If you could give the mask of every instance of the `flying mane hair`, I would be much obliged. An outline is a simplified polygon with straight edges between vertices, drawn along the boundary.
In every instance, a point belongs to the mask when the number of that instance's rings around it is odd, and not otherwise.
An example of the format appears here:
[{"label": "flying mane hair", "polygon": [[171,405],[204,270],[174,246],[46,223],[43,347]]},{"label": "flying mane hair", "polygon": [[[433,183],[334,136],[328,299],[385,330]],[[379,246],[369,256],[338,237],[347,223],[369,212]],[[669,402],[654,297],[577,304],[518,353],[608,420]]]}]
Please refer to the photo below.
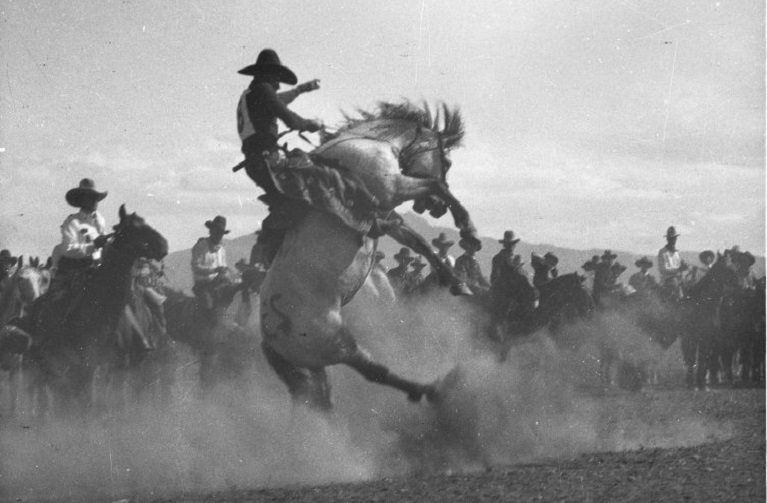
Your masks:
[{"label": "flying mane hair", "polygon": [[[345,132],[368,123],[385,121],[390,122],[404,122],[413,123],[433,131],[441,136],[445,149],[449,149],[460,146],[465,133],[462,116],[458,108],[452,109],[442,102],[437,103],[436,114],[432,114],[429,104],[425,102],[420,107],[407,100],[399,103],[395,103],[380,101],[372,112],[360,109],[355,110],[359,117],[354,117],[344,112],[345,123],[341,125],[336,134]],[[390,132],[395,133],[394,125],[384,126],[373,126],[376,130],[385,129]],[[441,121],[444,127],[439,130]]]}]

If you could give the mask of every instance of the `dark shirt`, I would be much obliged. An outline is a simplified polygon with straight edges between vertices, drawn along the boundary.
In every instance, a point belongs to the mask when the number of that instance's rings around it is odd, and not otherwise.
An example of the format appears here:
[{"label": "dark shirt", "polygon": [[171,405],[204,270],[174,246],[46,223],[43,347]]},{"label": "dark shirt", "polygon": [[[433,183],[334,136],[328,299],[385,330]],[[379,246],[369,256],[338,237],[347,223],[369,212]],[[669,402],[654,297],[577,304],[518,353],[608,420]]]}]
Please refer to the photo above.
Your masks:
[{"label": "dark shirt", "polygon": [[456,259],[454,270],[457,276],[466,283],[473,293],[489,289],[490,285],[482,273],[480,265],[475,256],[465,253]]},{"label": "dark shirt", "polygon": [[502,278],[506,278],[510,276],[514,268],[513,265],[513,250],[503,248],[498,254],[493,257],[492,262],[490,283],[493,288],[496,288],[502,280]]},{"label": "dark shirt", "polygon": [[[242,112],[242,103],[238,104],[238,131],[242,139],[242,152],[247,157],[260,154],[265,150],[271,150],[276,147],[278,138],[278,118],[290,129],[305,130],[308,126],[308,121],[291,111],[279,97],[276,90],[272,84],[254,79],[241,97],[241,102],[244,98],[247,108],[247,114],[250,120],[248,125],[247,117]],[[250,134],[244,138],[242,133],[246,132]]]}]

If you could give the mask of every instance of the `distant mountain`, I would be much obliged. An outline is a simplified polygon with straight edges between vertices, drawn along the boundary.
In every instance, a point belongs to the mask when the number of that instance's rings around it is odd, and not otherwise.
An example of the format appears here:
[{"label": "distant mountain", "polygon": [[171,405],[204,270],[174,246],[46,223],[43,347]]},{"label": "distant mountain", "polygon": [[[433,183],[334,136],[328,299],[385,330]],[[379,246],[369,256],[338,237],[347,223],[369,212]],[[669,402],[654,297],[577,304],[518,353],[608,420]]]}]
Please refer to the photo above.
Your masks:
[{"label": "distant mountain", "polygon": [[[561,274],[577,271],[583,273],[581,266],[594,255],[601,255],[605,250],[599,249],[577,250],[545,244],[530,244],[520,240],[514,252],[521,255],[526,264],[525,269],[532,275],[530,264],[530,256],[532,252],[543,254],[551,250],[559,259],[558,268]],[[165,260],[165,269],[169,284],[174,287],[191,291],[192,281],[190,268],[191,248],[170,253]],[[456,243],[449,253],[456,257],[464,251],[458,247],[459,234],[455,228],[432,227],[426,218],[408,211],[404,216],[407,223],[429,241],[437,237],[440,232],[445,232],[448,238]],[[249,260],[251,248],[255,243],[255,234],[250,234],[225,241],[227,259],[230,266],[241,259]],[[498,241],[502,236],[481,238],[483,248],[477,255],[484,274],[489,276],[492,257],[502,248]],[[627,271],[619,279],[624,282],[638,269],[633,265],[642,255],[615,249],[611,251],[618,256],[616,260],[627,267]],[[385,253],[384,264],[391,268],[397,265],[393,258],[402,246],[389,237],[384,237],[379,240],[379,249]],[[681,251],[682,258],[691,265],[699,265],[698,252]],[[760,277],[765,274],[765,257],[757,257],[753,270]],[[650,256],[653,262],[657,261],[656,256]]]}]

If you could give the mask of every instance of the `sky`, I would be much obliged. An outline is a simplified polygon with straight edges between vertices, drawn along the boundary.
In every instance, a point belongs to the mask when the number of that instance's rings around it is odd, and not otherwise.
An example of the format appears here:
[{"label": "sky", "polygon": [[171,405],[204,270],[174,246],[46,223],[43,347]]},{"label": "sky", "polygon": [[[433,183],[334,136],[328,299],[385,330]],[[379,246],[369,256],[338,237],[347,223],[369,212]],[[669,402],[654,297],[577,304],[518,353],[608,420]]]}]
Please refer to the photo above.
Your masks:
[{"label": "sky", "polygon": [[[262,48],[273,48],[302,81],[320,78],[321,90],[300,96],[290,107],[307,118],[320,118],[332,129],[348,111],[371,108],[379,100],[441,101],[460,108],[467,130],[464,147],[453,151],[449,185],[471,214],[482,236],[500,236],[510,228],[525,241],[579,249],[608,248],[639,253],[657,253],[669,224],[681,231],[678,246],[684,250],[721,249],[735,245],[763,256],[765,244],[765,3],[758,0],[720,1],[664,0],[494,1],[275,1],[0,0],[0,246],[17,254],[46,256],[60,239],[59,226],[73,210],[63,196],[84,177],[94,178],[97,189],[110,191],[99,207],[110,225],[116,223],[120,203],[138,213],[168,238],[171,250],[186,249],[207,232],[203,223],[218,214],[226,216],[232,237],[252,233],[267,213],[256,197],[261,193],[244,173],[233,174],[229,168],[241,160],[235,117],[236,104],[249,79],[235,72],[254,61]],[[312,148],[294,137],[292,147]],[[448,216],[434,224],[452,226]]]}]

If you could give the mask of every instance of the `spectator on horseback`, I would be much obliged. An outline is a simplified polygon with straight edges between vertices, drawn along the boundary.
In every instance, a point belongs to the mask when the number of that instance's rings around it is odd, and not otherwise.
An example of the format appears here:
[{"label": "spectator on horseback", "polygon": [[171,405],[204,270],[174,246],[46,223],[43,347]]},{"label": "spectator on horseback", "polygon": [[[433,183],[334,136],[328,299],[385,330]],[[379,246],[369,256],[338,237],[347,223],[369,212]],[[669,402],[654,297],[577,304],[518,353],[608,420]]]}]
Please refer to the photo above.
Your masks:
[{"label": "spectator on horseback", "polygon": [[683,261],[676,247],[677,240],[680,235],[676,230],[674,226],[670,226],[667,230],[666,236],[667,244],[658,251],[658,267],[660,275],[660,282],[669,297],[677,300],[683,298],[684,294],[682,286],[682,275],[688,268],[687,264]]},{"label": "spectator on horseback", "polygon": [[640,270],[630,276],[628,284],[640,295],[644,295],[656,288],[657,288],[657,283],[654,277],[649,272],[654,265],[648,257],[644,256],[635,261],[635,266],[639,268]]},{"label": "spectator on horseback", "polygon": [[751,269],[755,262],[755,257],[749,252],[740,252],[738,247],[733,247],[732,251],[733,261],[735,267],[735,271],[738,278],[739,286],[745,290],[754,290],[756,287],[757,279]]},{"label": "spectator on horseback", "polygon": [[520,239],[516,238],[514,233],[511,229],[504,232],[503,238],[498,242],[503,245],[502,250],[492,258],[490,282],[492,286],[506,270],[506,268],[511,267],[514,256],[514,250]]},{"label": "spectator on horseback", "polygon": [[315,132],[322,128],[322,121],[303,118],[287,107],[300,94],[319,89],[319,80],[312,80],[299,85],[288,91],[278,93],[281,83],[292,85],[297,84],[297,77],[291,70],[282,64],[276,52],[271,49],[264,49],[259,54],[255,63],[239,70],[240,74],[253,77],[249,86],[241,95],[237,109],[237,121],[238,131],[242,144],[242,152],[245,157],[244,165],[247,175],[266,193],[259,198],[270,207],[270,215],[265,219],[259,241],[265,241],[267,256],[281,243],[285,230],[279,223],[279,217],[270,218],[273,211],[278,211],[284,197],[276,187],[269,171],[269,164],[277,162],[284,156],[278,147],[278,119],[291,130]]},{"label": "spectator on horseback", "polygon": [[417,255],[410,265],[411,270],[409,270],[406,274],[403,290],[404,290],[405,294],[412,296],[417,296],[424,292],[424,289],[426,278],[422,272],[427,264],[423,261],[421,256]]},{"label": "spectator on horseback", "polygon": [[698,283],[711,269],[716,259],[716,254],[711,250],[706,250],[701,252],[698,257],[701,265],[697,266],[693,266],[690,268],[689,279],[689,284],[694,285]]},{"label": "spectator on horseback", "polygon": [[11,255],[11,253],[8,249],[4,249],[0,251],[0,289],[11,276],[11,269],[17,264],[18,258]]},{"label": "spectator on horseback", "polygon": [[105,218],[97,211],[99,202],[107,196],[107,192],[100,192],[96,190],[94,180],[85,178],[80,181],[78,187],[71,189],[66,193],[65,198],[68,204],[80,210],[76,213],[70,214],[61,226],[62,242],[53,249],[53,266],[55,274],[49,290],[57,291],[62,287],[70,286],[71,282],[83,272],[96,265],[101,260],[101,250],[107,242]]},{"label": "spectator on horseback", "polygon": [[551,252],[548,252],[542,256],[534,252],[531,255],[531,265],[534,271],[533,284],[537,289],[551,282],[558,274],[556,268],[558,264],[558,257]]},{"label": "spectator on horseback", "polygon": [[409,264],[414,260],[409,248],[402,247],[398,253],[394,254],[393,258],[397,261],[398,265],[388,271],[387,275],[393,288],[398,297],[399,298],[405,291],[406,281],[407,283],[408,268]]},{"label": "spectator on horseback", "polygon": [[209,236],[200,238],[192,249],[191,266],[194,281],[193,292],[205,310],[210,311],[214,309],[217,295],[216,290],[220,287],[231,282],[227,265],[225,249],[222,242],[223,236],[231,231],[226,229],[227,222],[225,217],[219,215],[212,220],[205,221],[205,225],[209,231]]},{"label": "spectator on horseback", "polygon": [[451,255],[448,254],[448,250],[455,244],[455,242],[447,238],[446,233],[442,232],[438,236],[438,237],[432,240],[432,244],[437,250],[437,257],[446,265],[452,269],[455,267],[455,258]]},{"label": "spectator on horseback", "polygon": [[618,256],[610,251],[612,250],[606,250],[600,258],[600,262],[596,265],[595,270],[594,281],[592,291],[592,296],[596,305],[601,306],[601,296],[620,288],[620,285],[615,282],[617,278],[613,269],[614,261]]},{"label": "spectator on horseback", "polygon": [[456,259],[454,269],[458,277],[467,285],[474,295],[484,295],[488,293],[491,285],[482,273],[480,265],[475,255],[480,248],[473,242],[462,238],[459,242],[459,246],[466,251]]}]

